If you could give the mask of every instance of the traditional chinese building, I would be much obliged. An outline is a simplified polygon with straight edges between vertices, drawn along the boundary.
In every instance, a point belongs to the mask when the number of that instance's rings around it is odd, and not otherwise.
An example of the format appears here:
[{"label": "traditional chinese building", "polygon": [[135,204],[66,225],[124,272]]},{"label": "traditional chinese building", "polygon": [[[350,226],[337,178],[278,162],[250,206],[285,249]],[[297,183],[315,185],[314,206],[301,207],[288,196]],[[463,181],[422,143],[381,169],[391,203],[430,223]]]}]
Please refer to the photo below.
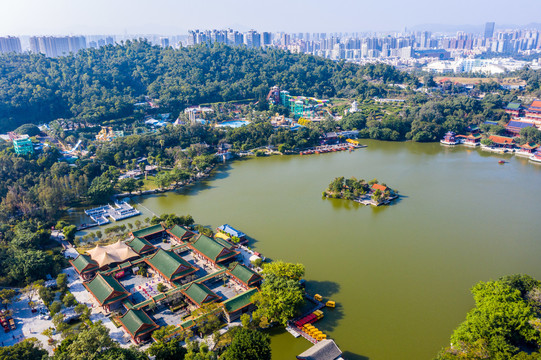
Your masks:
[{"label": "traditional chinese building", "polygon": [[166,234],[165,228],[161,224],[157,224],[140,230],[134,231],[130,234],[134,237],[136,237],[144,239],[148,241],[159,240],[163,239],[163,238]]},{"label": "traditional chinese building", "polygon": [[156,247],[154,246],[149,242],[143,238],[141,238],[135,237],[135,238],[131,240],[126,242],[127,245],[131,247],[133,251],[142,256],[143,255],[147,255],[155,251],[156,251]]},{"label": "traditional chinese building", "polygon": [[522,106],[520,103],[514,102],[510,102],[504,109],[506,113],[514,117],[519,117],[521,116],[523,111]]},{"label": "traditional chinese building", "polygon": [[94,277],[99,269],[99,265],[96,261],[92,260],[90,256],[81,254],[74,259],[69,261],[71,265],[72,265],[79,275],[83,280],[83,281],[88,280]]},{"label": "traditional chinese building", "polygon": [[526,120],[531,121],[537,125],[541,125],[541,100],[536,100],[532,102],[532,104],[526,109],[525,114],[525,116]]},{"label": "traditional chinese building", "polygon": [[122,301],[130,296],[130,293],[111,275],[103,275],[99,273],[90,281],[83,284],[85,287],[103,309],[108,312],[119,307]]},{"label": "traditional chinese building", "polygon": [[250,287],[258,286],[261,284],[262,278],[259,274],[244,266],[240,264],[236,264],[233,268],[227,271],[227,272],[235,278],[237,283],[246,289]]},{"label": "traditional chinese building", "polygon": [[454,132],[450,131],[445,134],[443,139],[439,142],[445,145],[455,145],[459,143],[460,142],[456,139],[456,135]]},{"label": "traditional chinese building", "polygon": [[380,184],[373,184],[372,186],[372,190],[374,191],[379,190],[383,193],[388,190],[388,187]]},{"label": "traditional chinese building", "polygon": [[507,133],[511,136],[517,136],[519,135],[521,130],[528,127],[532,127],[535,126],[531,123],[517,120],[512,120],[505,126]]},{"label": "traditional chinese building", "polygon": [[200,235],[194,242],[189,244],[188,246],[197,252],[201,256],[209,262],[213,263],[218,264],[226,263],[234,259],[239,253],[236,251],[228,249],[219,243],[215,240],[208,237],[204,235]]},{"label": "traditional chinese building", "polygon": [[130,309],[123,315],[118,318],[123,328],[131,337],[133,341],[137,344],[150,338],[151,334],[154,330],[158,329],[160,327],[142,310],[136,310]]},{"label": "traditional chinese building", "polygon": [[224,313],[227,321],[230,322],[237,320],[242,314],[251,312],[255,309],[255,305],[251,302],[251,297],[260,291],[256,288],[252,288],[247,291],[243,293],[237,295],[227,300],[222,303],[224,309]]},{"label": "traditional chinese building", "polygon": [[493,135],[492,134],[489,138],[493,143],[495,147],[510,149],[514,147],[515,143],[514,139],[508,137]]},{"label": "traditional chinese building", "polygon": [[194,233],[188,230],[183,227],[176,225],[172,228],[167,230],[167,233],[178,243],[187,242],[191,240],[195,235]]},{"label": "traditional chinese building", "polygon": [[153,255],[145,259],[146,263],[152,267],[155,271],[159,273],[162,279],[170,284],[174,281],[179,281],[183,278],[196,272],[197,268],[191,266],[188,262],[172,251],[168,251],[160,249]]},{"label": "traditional chinese building", "polygon": [[480,133],[472,133],[468,135],[459,135],[456,137],[460,137],[462,141],[462,144],[469,146],[476,146],[480,145],[481,135]]},{"label": "traditional chinese building", "polygon": [[220,300],[221,298],[213,292],[204,284],[199,284],[194,282],[189,285],[186,289],[180,290],[187,298],[192,304],[199,308],[204,305],[216,302]]},{"label": "traditional chinese building", "polygon": [[520,151],[523,153],[529,154],[533,154],[539,147],[539,145],[535,143],[531,142],[529,143],[527,143],[520,146]]}]

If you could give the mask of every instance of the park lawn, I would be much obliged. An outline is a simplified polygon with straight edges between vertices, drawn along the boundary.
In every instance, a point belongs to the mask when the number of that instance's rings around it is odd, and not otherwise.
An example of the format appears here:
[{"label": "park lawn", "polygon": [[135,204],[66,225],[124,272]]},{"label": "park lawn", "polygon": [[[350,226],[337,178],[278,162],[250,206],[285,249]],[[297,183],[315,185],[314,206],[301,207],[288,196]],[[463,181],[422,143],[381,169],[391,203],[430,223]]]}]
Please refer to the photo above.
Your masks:
[{"label": "park lawn", "polygon": [[143,184],[143,185],[141,188],[142,191],[158,189],[155,183],[155,176],[149,175],[148,174],[147,179],[142,178]]}]

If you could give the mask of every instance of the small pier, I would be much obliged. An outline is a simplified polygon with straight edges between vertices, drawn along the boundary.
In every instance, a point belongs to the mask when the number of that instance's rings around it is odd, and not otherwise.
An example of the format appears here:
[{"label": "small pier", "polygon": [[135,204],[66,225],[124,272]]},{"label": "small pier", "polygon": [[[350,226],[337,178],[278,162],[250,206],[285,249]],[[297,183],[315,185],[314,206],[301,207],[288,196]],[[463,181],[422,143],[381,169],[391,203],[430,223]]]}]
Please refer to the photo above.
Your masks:
[{"label": "small pier", "polygon": [[115,206],[107,205],[99,207],[93,209],[85,210],[85,214],[89,216],[95,223],[87,226],[86,228],[90,227],[103,225],[108,223],[111,221],[107,218],[111,218],[113,221],[117,221],[131,217],[136,216],[141,214],[141,212],[125,202],[115,202]]},{"label": "small pier", "polygon": [[92,223],[88,224],[83,224],[78,227],[77,226],[77,231],[80,231],[95,227],[99,226],[99,224],[97,223]]},{"label": "small pier", "polygon": [[317,344],[318,340],[314,338],[302,330],[302,329],[295,325],[297,321],[308,316],[318,310],[320,310],[325,307],[324,303],[315,299],[315,298],[305,293],[305,299],[313,303],[314,307],[300,316],[291,320],[287,322],[286,330],[296,338],[301,336],[313,344]]},{"label": "small pier", "polygon": [[370,196],[364,196],[353,200],[364,205],[371,205],[375,206],[386,205],[390,204],[391,202],[399,197],[398,195],[394,195],[396,196],[392,196],[387,199],[380,202],[377,202],[373,200]]},{"label": "small pier", "polygon": [[286,327],[286,331],[287,331],[293,336],[296,338],[300,337],[301,335],[300,333],[293,328],[288,324]]}]

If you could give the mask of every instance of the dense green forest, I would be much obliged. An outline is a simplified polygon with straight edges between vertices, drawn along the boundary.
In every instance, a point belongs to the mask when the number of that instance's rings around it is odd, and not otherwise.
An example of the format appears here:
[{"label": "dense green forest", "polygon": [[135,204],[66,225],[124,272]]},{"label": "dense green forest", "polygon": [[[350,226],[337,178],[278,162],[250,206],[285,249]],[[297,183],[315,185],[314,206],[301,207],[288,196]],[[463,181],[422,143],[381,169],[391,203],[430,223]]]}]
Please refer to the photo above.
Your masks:
[{"label": "dense green forest", "polygon": [[436,360],[474,359],[515,360],[532,360],[541,358],[539,351],[541,343],[541,282],[527,275],[514,275],[504,277],[496,281],[482,282],[473,287],[472,292],[476,304],[475,308],[468,312],[466,320],[455,330],[451,338],[451,345],[440,352]]},{"label": "dense green forest", "polygon": [[48,58],[39,54],[0,54],[0,131],[11,130],[24,123],[46,123],[58,118],[77,118],[84,121],[99,123],[104,120],[126,117],[133,113],[133,104],[147,95],[158,100],[162,109],[178,114],[186,106],[209,102],[227,101],[254,98],[270,86],[279,85],[294,93],[326,98],[336,96],[348,97],[385,95],[385,87],[370,83],[368,79],[376,79],[382,82],[416,83],[416,79],[387,65],[368,65],[364,67],[344,62],[335,62],[314,56],[292,53],[276,49],[251,49],[216,44],[212,46],[204,45],[178,49],[168,48],[164,49],[142,40],[106,46],[96,49],[87,49],[66,57]]}]

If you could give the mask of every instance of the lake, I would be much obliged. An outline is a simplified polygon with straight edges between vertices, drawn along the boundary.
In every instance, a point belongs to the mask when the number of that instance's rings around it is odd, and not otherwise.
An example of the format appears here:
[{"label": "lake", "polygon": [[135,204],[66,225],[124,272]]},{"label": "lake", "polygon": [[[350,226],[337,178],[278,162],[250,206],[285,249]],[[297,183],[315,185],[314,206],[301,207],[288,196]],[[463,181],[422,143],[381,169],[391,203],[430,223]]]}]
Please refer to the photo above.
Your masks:
[{"label": "lake", "polygon": [[[469,289],[475,284],[509,274],[526,273],[541,279],[539,256],[541,252],[541,166],[522,158],[491,154],[463,147],[448,148],[435,144],[363,141],[368,147],[356,151],[305,156],[278,156],[238,161],[221,166],[212,179],[177,192],[133,199],[143,205],[138,208],[145,212],[191,214],[196,221],[214,228],[226,222],[255,239],[251,246],[272,259],[303,263],[306,267],[307,290],[338,302],[337,309],[325,311],[325,318],[314,325],[336,341],[348,359],[432,359],[442,346],[448,346],[450,335],[474,304]],[[322,199],[322,192],[333,178],[338,176],[377,179],[398,190],[403,197],[391,206],[374,208],[342,200]],[[292,359],[311,345],[305,340],[273,329],[272,336],[273,359]],[[503,165],[497,163],[502,158],[509,162]]]}]

